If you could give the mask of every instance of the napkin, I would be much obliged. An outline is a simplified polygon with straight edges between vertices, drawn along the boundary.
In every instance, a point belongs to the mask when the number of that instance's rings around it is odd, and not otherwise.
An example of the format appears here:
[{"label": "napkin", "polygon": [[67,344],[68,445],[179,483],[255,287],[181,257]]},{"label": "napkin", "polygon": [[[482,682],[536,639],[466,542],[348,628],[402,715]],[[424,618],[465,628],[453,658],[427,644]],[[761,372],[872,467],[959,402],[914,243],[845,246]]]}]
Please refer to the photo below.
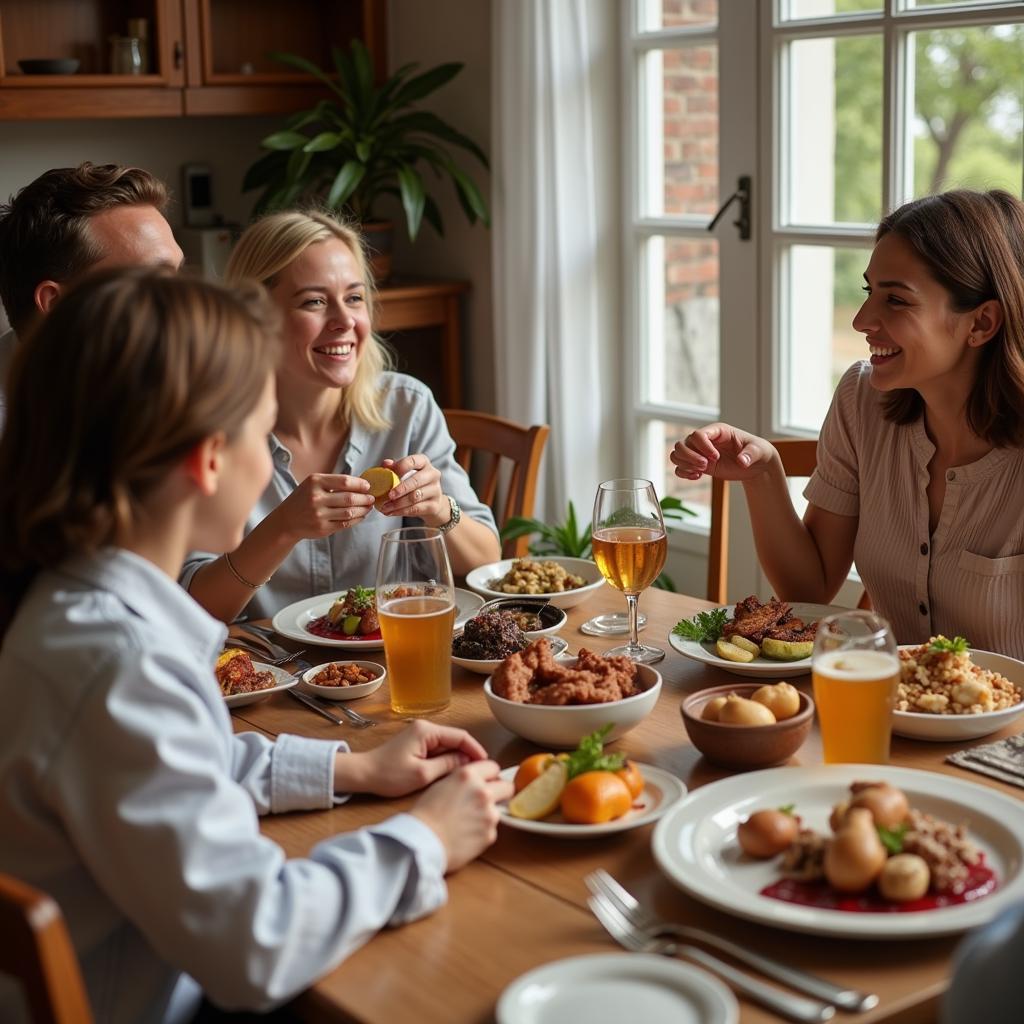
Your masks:
[{"label": "napkin", "polygon": [[1024,733],[1005,738],[1005,739],[958,752],[948,756],[947,761],[963,768],[989,776],[1024,789]]}]

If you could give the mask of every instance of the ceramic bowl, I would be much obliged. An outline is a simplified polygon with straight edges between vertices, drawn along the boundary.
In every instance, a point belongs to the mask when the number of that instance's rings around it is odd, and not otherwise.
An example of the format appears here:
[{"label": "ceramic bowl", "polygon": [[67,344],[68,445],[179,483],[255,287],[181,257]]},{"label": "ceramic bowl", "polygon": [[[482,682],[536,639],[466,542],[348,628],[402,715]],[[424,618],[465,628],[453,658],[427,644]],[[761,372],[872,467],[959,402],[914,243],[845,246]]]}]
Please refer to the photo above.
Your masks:
[{"label": "ceramic bowl", "polygon": [[[453,664],[479,674],[488,676],[494,672],[502,662],[504,658],[486,660],[465,658],[457,656],[453,652],[452,657]],[[568,642],[562,638],[554,637],[547,637],[553,657],[561,659],[568,647]]]},{"label": "ceramic bowl", "polygon": [[751,684],[731,684],[703,689],[685,697],[680,706],[684,725],[692,743],[710,761],[729,768],[763,768],[783,764],[801,747],[810,732],[814,715],[814,701],[805,693],[799,690],[800,708],[795,716],[771,725],[752,726],[713,722],[701,718],[705,705],[712,699],[734,693],[748,699],[763,683]]},{"label": "ceramic bowl", "polygon": [[[386,671],[383,665],[375,662],[355,660],[341,660],[317,665],[303,673],[302,678],[303,689],[326,700],[339,701],[349,700],[367,696],[380,688],[386,676]],[[369,682],[345,686],[317,685],[313,680],[329,665],[345,665],[351,664],[375,675]]]},{"label": "ceramic bowl", "polygon": [[584,586],[572,590],[542,594],[509,594],[493,588],[494,583],[508,573],[516,559],[506,559],[476,568],[466,575],[466,585],[488,599],[539,599],[561,608],[571,608],[583,602],[603,586],[605,582],[595,562],[589,559],[558,556],[550,557],[534,556],[529,559],[536,562],[550,561],[558,563],[569,573],[582,577],[586,582]]},{"label": "ceramic bowl", "polygon": [[[662,685],[661,674],[647,665],[638,665],[637,681],[643,692],[621,700],[602,704],[555,706],[519,703],[501,697],[492,692],[490,676],[484,683],[484,694],[491,712],[499,723],[510,731],[545,748],[560,749],[574,749],[583,737],[611,723],[613,727],[605,742],[615,740],[633,728],[649,714],[656,704]],[[566,665],[575,666],[575,659],[561,659]]]},{"label": "ceramic bowl", "polygon": [[507,597],[486,602],[477,614],[496,611],[522,612],[539,616],[539,628],[524,631],[525,635],[531,640],[557,633],[566,623],[567,615],[563,608],[549,603],[542,599]]}]

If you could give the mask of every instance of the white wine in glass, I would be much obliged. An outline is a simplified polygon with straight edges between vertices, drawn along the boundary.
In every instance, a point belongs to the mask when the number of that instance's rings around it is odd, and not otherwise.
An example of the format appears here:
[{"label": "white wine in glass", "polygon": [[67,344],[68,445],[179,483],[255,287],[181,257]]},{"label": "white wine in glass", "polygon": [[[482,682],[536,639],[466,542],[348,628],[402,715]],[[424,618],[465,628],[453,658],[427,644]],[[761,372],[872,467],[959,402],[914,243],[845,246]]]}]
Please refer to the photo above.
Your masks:
[{"label": "white wine in glass", "polygon": [[635,661],[650,664],[665,658],[665,650],[640,644],[638,640],[637,611],[639,594],[654,582],[663,569],[667,553],[667,540],[661,508],[652,483],[641,479],[608,480],[599,485],[595,500],[592,529],[592,551],[596,564],[607,582],[625,594],[628,606],[630,638],[626,645],[608,651],[608,655],[623,655]]}]

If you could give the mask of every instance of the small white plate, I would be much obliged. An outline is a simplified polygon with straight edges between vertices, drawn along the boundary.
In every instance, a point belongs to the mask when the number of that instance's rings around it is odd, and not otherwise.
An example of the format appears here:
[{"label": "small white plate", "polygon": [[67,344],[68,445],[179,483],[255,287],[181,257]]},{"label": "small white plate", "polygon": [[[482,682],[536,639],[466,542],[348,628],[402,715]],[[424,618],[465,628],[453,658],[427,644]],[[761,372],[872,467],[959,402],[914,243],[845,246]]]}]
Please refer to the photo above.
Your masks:
[{"label": "small white plate", "polygon": [[507,574],[517,559],[506,559],[476,568],[466,575],[467,585],[490,600],[498,598],[518,597],[539,599],[562,608],[572,608],[587,599],[606,583],[595,562],[589,559],[558,556],[530,556],[529,560],[535,562],[551,561],[561,565],[568,573],[582,577],[586,582],[584,586],[571,590],[555,593],[520,595],[506,593],[492,588],[494,582]]},{"label": "small white plate", "polygon": [[[660,818],[672,806],[686,795],[686,786],[676,777],[656,766],[634,762],[644,777],[644,789],[630,810],[622,817],[606,823],[589,825],[566,823],[557,812],[545,819],[536,821],[516,818],[506,812],[506,804],[499,804],[500,823],[513,828],[557,837],[587,839],[628,830],[652,823]],[[512,766],[501,771],[501,778],[513,780],[519,766]]]},{"label": "small white plate", "polygon": [[[778,661],[759,656],[747,663],[731,662],[717,655],[714,643],[690,641],[670,632],[668,639],[671,646],[678,652],[688,658],[737,675],[758,678],[783,678],[806,674],[811,671],[811,657],[792,661]],[[832,614],[849,610],[840,607],[794,602],[792,606],[792,614],[809,624]],[[731,614],[735,606],[729,606],[725,609]]]},{"label": "small white plate", "polygon": [[[379,663],[367,661],[336,661],[317,665],[303,673],[301,677],[302,684],[301,689],[324,699],[334,701],[342,701],[351,700],[366,696],[380,688],[386,676],[386,669]],[[365,670],[378,673],[375,678],[365,683],[346,686],[328,686],[316,684],[313,679],[330,664],[353,664]]]},{"label": "small white plate", "polygon": [[[894,711],[892,730],[894,734],[909,738],[939,742],[954,742],[984,737],[1000,730],[1024,715],[1024,702],[1007,709],[976,714],[943,715],[934,713]],[[999,673],[1024,690],[1024,662],[1001,654],[973,649],[968,652],[973,663],[983,669]],[[914,649],[922,645],[901,645],[900,650]]]},{"label": "small white plate", "polygon": [[281,668],[254,661],[253,666],[256,672],[268,671],[273,675],[276,681],[274,686],[253,692],[236,694],[224,697],[225,703],[232,708],[240,707],[255,703],[273,694],[285,691],[296,685],[299,681],[297,677]]},{"label": "small white plate", "polygon": [[[452,663],[473,672],[487,676],[491,675],[504,660],[504,658],[484,660],[480,660],[464,658],[452,654]],[[561,637],[547,636],[547,640],[553,656],[557,657],[565,652],[568,647],[568,642]]]},{"label": "small white plate", "polygon": [[[767,769],[725,778],[700,787],[669,811],[656,826],[651,846],[656,862],[669,879],[696,899],[732,915],[781,929],[846,938],[895,940],[955,934],[984,924],[1007,906],[1024,898],[1024,804],[989,787],[951,776],[892,765],[831,765]],[[955,824],[966,823],[969,838],[982,850],[999,883],[994,893],[964,904],[913,912],[849,912],[798,905],[761,895],[761,889],[779,879],[778,858],[756,861],[742,856],[736,836],[739,823],[756,810],[793,804],[805,827],[830,835],[828,821],[833,805],[848,798],[850,783],[866,779],[883,780],[905,791],[912,807]]]},{"label": "small white plate", "polygon": [[628,1020],[648,1024],[737,1024],[740,1009],[732,992],[714,976],[690,964],[653,955],[634,953],[609,953],[572,957],[548,963],[523,975],[507,987],[496,1004],[496,1024],[622,1024]]},{"label": "small white plate", "polygon": [[[307,644],[353,650],[379,650],[384,648],[383,640],[379,637],[368,639],[357,638],[335,639],[317,636],[305,627],[315,619],[327,613],[343,589],[329,594],[320,595],[295,602],[282,609],[273,617],[272,624],[274,631],[290,639]],[[461,628],[478,610],[485,603],[479,595],[460,588],[454,588],[456,610],[455,629]]]}]

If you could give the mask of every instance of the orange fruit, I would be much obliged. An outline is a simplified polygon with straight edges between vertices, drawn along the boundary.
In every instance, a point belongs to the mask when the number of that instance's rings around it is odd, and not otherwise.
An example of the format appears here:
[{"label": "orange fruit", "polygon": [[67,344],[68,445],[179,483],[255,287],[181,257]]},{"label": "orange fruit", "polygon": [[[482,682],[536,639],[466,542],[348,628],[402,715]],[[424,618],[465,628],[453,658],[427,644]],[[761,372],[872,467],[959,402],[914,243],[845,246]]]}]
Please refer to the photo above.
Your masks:
[{"label": "orange fruit", "polygon": [[361,474],[361,477],[369,482],[371,486],[370,494],[376,500],[383,498],[400,482],[399,478],[390,468],[380,467],[372,467]]},{"label": "orange fruit", "polygon": [[539,753],[528,757],[520,763],[514,778],[514,792],[518,793],[542,773],[554,756],[550,753]]},{"label": "orange fruit", "polygon": [[633,800],[638,799],[643,791],[645,783],[642,774],[634,762],[626,760],[623,767],[614,773],[625,782],[629,790]]},{"label": "orange fruit", "polygon": [[561,812],[567,822],[579,824],[597,824],[613,820],[626,814],[632,806],[632,797],[627,783],[615,773],[604,771],[590,771],[577,776],[566,785],[561,798]]}]

